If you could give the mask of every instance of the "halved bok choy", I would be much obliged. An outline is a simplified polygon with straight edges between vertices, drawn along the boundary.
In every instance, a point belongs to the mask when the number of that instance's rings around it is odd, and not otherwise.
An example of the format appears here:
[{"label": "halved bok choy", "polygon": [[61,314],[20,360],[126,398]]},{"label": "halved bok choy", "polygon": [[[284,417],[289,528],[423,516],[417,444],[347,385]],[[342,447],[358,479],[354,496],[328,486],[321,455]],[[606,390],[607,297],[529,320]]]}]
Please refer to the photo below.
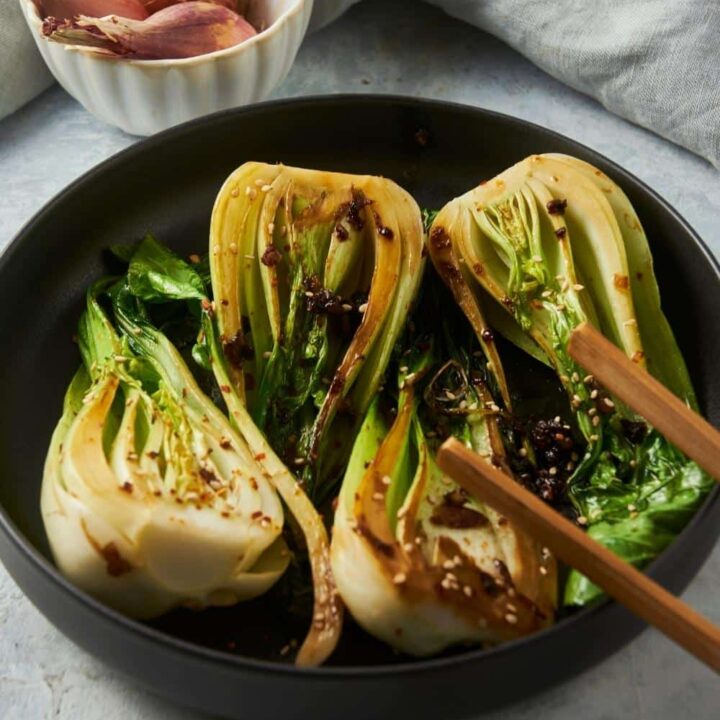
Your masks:
[{"label": "halved bok choy", "polygon": [[319,506],[329,499],[340,481],[358,425],[376,394],[419,285],[423,266],[423,233],[420,212],[414,200],[396,184],[383,178],[335,173],[247,162],[230,175],[217,197],[211,220],[210,261],[218,329],[227,367],[229,384],[282,460],[299,474],[309,494]]},{"label": "halved bok choy", "polygon": [[283,574],[289,559],[282,537],[283,509],[274,487],[230,423],[200,389],[183,360],[167,338],[139,317],[124,316],[117,329],[98,299],[110,286],[103,280],[90,289],[78,334],[83,362],[67,392],[63,414],[53,436],[45,466],[41,499],[42,514],[53,555],[61,571],[81,588],[127,614],[142,618],[154,617],[180,605],[195,607],[226,605],[262,594]]},{"label": "halved bok choy", "polygon": [[333,570],[338,588],[350,612],[363,628],[399,650],[422,657],[459,643],[497,643],[533,632],[553,622],[557,582],[555,562],[548,552],[489,507],[475,501],[437,467],[434,456],[440,442],[449,435],[456,436],[489,461],[507,469],[506,451],[498,420],[505,407],[494,371],[460,315],[454,319],[466,327],[453,326],[453,315],[459,315],[449,295],[424,302],[414,316],[425,331],[410,331],[395,365],[397,384],[371,405],[356,440],[338,499],[331,546]]},{"label": "halved bok choy", "polygon": [[[653,374],[695,409],[697,403],[685,364],[662,311],[648,243],[634,209],[619,187],[593,166],[565,155],[534,155],[447,204],[435,218],[429,234],[429,250],[436,269],[455,296],[479,336],[483,330],[472,314],[494,300],[496,327],[513,342],[554,368],[567,393],[571,410],[586,451],[579,461],[540,469],[565,479],[580,524],[589,526],[589,535],[640,567],[656,556],[685,524],[711,486],[710,478],[627,408],[610,396],[568,356],[567,345],[572,330],[585,320],[591,322],[638,364]],[[565,588],[565,603],[582,605],[601,594],[597,588],[573,571]]]}]

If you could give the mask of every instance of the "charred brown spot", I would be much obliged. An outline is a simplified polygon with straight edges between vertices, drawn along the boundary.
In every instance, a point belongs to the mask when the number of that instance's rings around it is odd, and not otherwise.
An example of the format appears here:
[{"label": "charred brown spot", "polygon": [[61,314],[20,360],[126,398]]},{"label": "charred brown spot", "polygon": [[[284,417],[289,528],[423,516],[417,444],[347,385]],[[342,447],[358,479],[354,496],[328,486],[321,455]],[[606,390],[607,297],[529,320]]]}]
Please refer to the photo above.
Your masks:
[{"label": "charred brown spot", "polygon": [[339,241],[346,241],[349,236],[347,229],[340,223],[338,223],[335,228],[335,234]]},{"label": "charred brown spot", "polygon": [[564,215],[565,211],[567,207],[567,199],[561,199],[555,198],[547,202],[546,207],[548,211],[552,215]]},{"label": "charred brown spot", "polygon": [[509,296],[506,295],[501,298],[501,303],[505,306],[510,310],[513,311],[515,307],[515,303],[514,302]]},{"label": "charred brown spot", "polygon": [[206,467],[201,466],[198,472],[203,481],[209,484],[211,482],[218,482],[218,478],[212,470]]},{"label": "charred brown spot", "polygon": [[336,374],[333,378],[329,387],[329,394],[339,394],[343,389],[345,385],[345,380],[344,376],[340,374]]},{"label": "charred brown spot", "polygon": [[451,245],[451,240],[448,234],[444,228],[440,226],[435,226],[430,235],[430,240],[434,248],[439,250],[447,248]]},{"label": "charred brown spot", "polygon": [[554,231],[555,236],[559,239],[563,239],[566,236],[567,232],[567,227],[563,226],[558,228]]},{"label": "charred brown spot", "polygon": [[643,273],[638,271],[637,273],[636,271],[636,277],[638,280],[642,280],[643,276]]},{"label": "charred brown spot", "polygon": [[484,273],[484,266],[480,263],[478,262],[473,265],[473,271],[478,275],[483,275]]},{"label": "charred brown spot", "polygon": [[100,549],[99,553],[103,558],[106,564],[106,569],[108,574],[113,577],[118,577],[132,571],[133,567],[121,554],[114,543],[110,542]]},{"label": "charred brown spot", "polygon": [[242,331],[238,331],[230,339],[222,338],[223,351],[225,356],[230,364],[237,368],[242,368],[244,360],[250,359],[254,357],[253,349],[246,340]]},{"label": "charred brown spot", "polygon": [[621,290],[626,290],[629,286],[629,276],[616,273],[615,272],[613,282],[615,287]]},{"label": "charred brown spot", "polygon": [[120,488],[123,492],[130,494],[133,492],[133,485],[130,481],[127,481],[123,482]]},{"label": "charred brown spot", "polygon": [[278,249],[271,243],[267,245],[267,246],[262,255],[261,260],[262,264],[268,267],[275,267],[282,259],[282,255]]},{"label": "charred brown spot", "polygon": [[511,576],[506,564],[502,560],[496,559],[492,562],[497,571],[503,585],[508,588],[514,588],[514,583]]},{"label": "charred brown spot", "polygon": [[477,510],[466,506],[467,495],[459,490],[455,490],[445,494],[442,503],[436,506],[431,514],[430,521],[433,525],[455,529],[466,529],[484,527],[489,524],[488,518]]},{"label": "charred brown spot", "polygon": [[249,391],[254,390],[256,386],[255,377],[250,373],[244,373],[244,378],[245,388]]}]

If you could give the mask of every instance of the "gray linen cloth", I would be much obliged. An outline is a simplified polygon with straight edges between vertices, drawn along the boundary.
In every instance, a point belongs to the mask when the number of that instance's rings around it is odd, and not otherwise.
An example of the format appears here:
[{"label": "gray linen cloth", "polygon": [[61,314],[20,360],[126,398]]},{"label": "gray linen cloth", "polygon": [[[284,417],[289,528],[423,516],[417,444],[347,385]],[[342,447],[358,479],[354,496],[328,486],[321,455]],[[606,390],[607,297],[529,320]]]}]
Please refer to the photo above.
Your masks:
[{"label": "gray linen cloth", "polygon": [[[471,23],[505,41],[553,76],[598,100],[609,110],[692,150],[720,168],[720,0],[426,0],[452,15]],[[0,118],[10,113],[48,86],[51,81],[21,16],[16,0],[0,0]],[[336,2],[340,11],[350,4],[347,0],[321,0],[324,10]]]},{"label": "gray linen cloth", "polygon": [[48,87],[54,81],[38,51],[23,17],[18,0],[0,0],[0,118],[13,112]]},{"label": "gray linen cloth", "polygon": [[690,149],[720,167],[720,2],[716,0],[427,0],[453,16],[471,23],[503,40],[557,79],[597,99],[609,110]]}]

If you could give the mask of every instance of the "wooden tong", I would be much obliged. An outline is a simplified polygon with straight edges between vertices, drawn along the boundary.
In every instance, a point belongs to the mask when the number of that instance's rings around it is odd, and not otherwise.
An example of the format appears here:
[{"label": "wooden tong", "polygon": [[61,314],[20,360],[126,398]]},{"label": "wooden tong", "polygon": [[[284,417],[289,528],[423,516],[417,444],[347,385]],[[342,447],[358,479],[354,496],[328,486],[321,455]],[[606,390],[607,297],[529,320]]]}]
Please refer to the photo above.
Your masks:
[{"label": "wooden tong", "polygon": [[[469,493],[502,513],[552,551],[560,560],[579,571],[639,617],[658,629],[720,674],[720,629],[645,575],[603,546],[495,467],[452,437],[440,448],[437,459],[439,466]],[[720,433],[690,409],[589,325],[583,324],[574,331],[569,346],[570,355],[614,395],[642,416],[716,479],[720,476]]]}]

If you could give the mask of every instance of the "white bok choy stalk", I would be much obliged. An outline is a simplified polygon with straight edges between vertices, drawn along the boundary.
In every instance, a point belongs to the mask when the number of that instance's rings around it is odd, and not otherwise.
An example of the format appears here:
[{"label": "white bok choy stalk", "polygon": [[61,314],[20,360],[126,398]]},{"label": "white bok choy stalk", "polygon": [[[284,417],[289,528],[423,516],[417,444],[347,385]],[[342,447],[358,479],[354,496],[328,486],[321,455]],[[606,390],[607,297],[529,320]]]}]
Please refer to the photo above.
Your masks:
[{"label": "white bok choy stalk", "polygon": [[[572,329],[589,320],[639,365],[652,373],[693,408],[697,405],[687,369],[662,310],[648,243],[637,215],[622,190],[597,168],[565,155],[533,155],[449,203],[437,214],[429,234],[429,251],[436,268],[461,305],[478,335],[484,330],[473,319],[475,308],[493,306],[495,325],[507,338],[552,367],[566,391],[579,438],[587,448],[581,460],[539,468],[567,483],[569,497],[578,512],[578,523],[589,526],[589,534],[638,567],[646,564],[672,540],[710,489],[711,479],[642,420],[607,393],[568,356],[567,347]],[[565,587],[565,603],[582,605],[599,596],[600,590],[574,571]]]},{"label": "white bok choy stalk", "polygon": [[102,280],[87,293],[87,305],[78,330],[83,363],[67,391],[63,414],[53,436],[45,465],[41,501],[42,515],[52,551],[60,570],[78,586],[113,607],[138,618],[151,618],[180,605],[195,607],[230,604],[263,594],[284,572],[289,557],[281,536],[284,511],[274,488],[239,436],[216,406],[203,394],[181,357],[164,335],[138,317],[122,320],[123,333],[132,333],[134,352],[125,336],[116,331],[97,298],[109,285]]},{"label": "white bok choy stalk", "polygon": [[363,628],[399,650],[417,656],[431,655],[458,643],[494,644],[533,632],[553,622],[557,581],[555,561],[546,551],[491,508],[473,500],[435,465],[434,455],[441,440],[453,434],[486,459],[508,469],[498,420],[503,402],[493,371],[477,344],[469,351],[463,348],[462,336],[473,340],[466,328],[451,330],[452,298],[448,302],[424,302],[414,316],[419,324],[427,322],[427,331],[410,341],[398,362],[399,385],[394,403],[381,396],[371,405],[357,438],[338,499],[331,548],[333,572],[345,605]]}]

